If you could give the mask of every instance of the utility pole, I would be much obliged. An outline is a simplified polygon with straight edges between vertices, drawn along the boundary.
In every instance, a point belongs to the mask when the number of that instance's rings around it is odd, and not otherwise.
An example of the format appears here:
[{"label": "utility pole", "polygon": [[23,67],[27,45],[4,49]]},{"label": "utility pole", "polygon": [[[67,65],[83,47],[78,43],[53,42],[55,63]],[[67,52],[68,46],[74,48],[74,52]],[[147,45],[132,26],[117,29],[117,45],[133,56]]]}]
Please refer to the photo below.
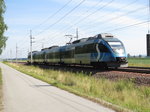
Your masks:
[{"label": "utility pole", "polygon": [[78,33],[78,27],[76,30],[76,37],[78,41],[78,36],[79,38]]},{"label": "utility pole", "polygon": [[146,38],[147,50],[147,56],[150,57],[150,0],[148,0],[149,13],[148,14],[148,35],[147,33]]},{"label": "utility pole", "polygon": [[32,30],[30,30],[30,51],[31,55],[30,53],[31,57],[31,65],[33,61],[32,50],[32,46],[33,40],[32,42],[33,39],[32,34]]},{"label": "utility pole", "polygon": [[17,64],[17,59],[18,51],[18,47],[16,43],[16,62]]},{"label": "utility pole", "polygon": [[12,63],[12,50],[10,48],[10,59]]},{"label": "utility pole", "polygon": [[150,34],[150,0],[148,0],[149,13],[148,14],[148,34]]},{"label": "utility pole", "polygon": [[42,43],[42,50],[44,47],[44,43]]}]

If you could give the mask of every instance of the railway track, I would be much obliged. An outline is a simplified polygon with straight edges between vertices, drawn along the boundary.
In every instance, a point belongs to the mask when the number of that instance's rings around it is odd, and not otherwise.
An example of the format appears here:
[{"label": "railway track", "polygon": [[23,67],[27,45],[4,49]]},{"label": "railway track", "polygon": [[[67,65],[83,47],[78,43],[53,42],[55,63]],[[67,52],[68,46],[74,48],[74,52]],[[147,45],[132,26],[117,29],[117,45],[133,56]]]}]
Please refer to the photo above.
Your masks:
[{"label": "railway track", "polygon": [[132,72],[135,73],[143,73],[149,75],[150,75],[150,68],[146,67],[129,67],[125,68],[119,68],[118,71]]},{"label": "railway track", "polygon": [[[100,78],[104,78],[116,81],[117,80],[124,79],[131,80],[135,83],[141,85],[146,85],[150,86],[150,68],[146,67],[135,67],[121,68],[115,69],[111,68],[107,70],[102,69],[94,68],[90,66],[64,66],[48,65],[38,64],[40,65],[36,65],[34,66],[38,66],[44,69],[50,69],[54,70],[67,71],[76,73],[79,72],[83,72],[85,74],[93,76],[91,77]],[[24,62],[19,62],[19,64],[23,64],[30,65]]]},{"label": "railway track", "polygon": [[[59,69],[64,68],[76,69],[83,70],[83,71],[88,69],[89,72],[89,69],[91,73],[93,70],[96,71],[101,71],[99,72],[104,71],[118,71],[127,72],[140,73],[147,74],[147,76],[150,76],[150,67],[136,67],[130,66],[126,68],[117,68],[119,69],[110,68],[107,70],[102,69],[98,68],[94,68],[90,66],[77,66],[79,65],[73,66],[65,66],[55,65],[57,66],[53,65],[47,65],[39,64],[39,66],[43,66],[47,68],[48,67],[61,68]],[[16,63],[23,64],[28,64],[25,62],[18,62]]]}]

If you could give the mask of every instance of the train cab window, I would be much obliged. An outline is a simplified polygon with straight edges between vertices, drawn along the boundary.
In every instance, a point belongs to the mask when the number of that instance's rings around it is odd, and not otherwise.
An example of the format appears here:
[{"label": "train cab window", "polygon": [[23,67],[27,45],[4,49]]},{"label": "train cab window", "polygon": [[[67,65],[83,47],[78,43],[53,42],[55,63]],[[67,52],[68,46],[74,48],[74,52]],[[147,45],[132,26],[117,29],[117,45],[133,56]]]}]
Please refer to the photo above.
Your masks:
[{"label": "train cab window", "polygon": [[124,54],[125,52],[125,51],[124,47],[122,43],[118,41],[119,42],[108,42],[108,43],[113,50],[116,54]]},{"label": "train cab window", "polygon": [[109,52],[109,50],[105,45],[101,44],[99,46],[100,52]]}]

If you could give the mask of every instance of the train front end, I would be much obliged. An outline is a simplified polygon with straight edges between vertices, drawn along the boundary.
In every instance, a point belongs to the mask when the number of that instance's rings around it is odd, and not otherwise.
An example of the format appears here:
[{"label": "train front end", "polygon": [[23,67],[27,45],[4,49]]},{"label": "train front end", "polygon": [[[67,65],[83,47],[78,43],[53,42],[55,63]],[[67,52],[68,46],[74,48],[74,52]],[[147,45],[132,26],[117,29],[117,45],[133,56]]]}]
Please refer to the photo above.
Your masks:
[{"label": "train front end", "polygon": [[111,52],[111,54],[112,60],[109,62],[107,62],[107,66],[110,67],[128,67],[127,56],[125,48],[123,44],[119,39],[113,37],[109,37],[107,38],[103,38],[104,40],[107,44]]}]

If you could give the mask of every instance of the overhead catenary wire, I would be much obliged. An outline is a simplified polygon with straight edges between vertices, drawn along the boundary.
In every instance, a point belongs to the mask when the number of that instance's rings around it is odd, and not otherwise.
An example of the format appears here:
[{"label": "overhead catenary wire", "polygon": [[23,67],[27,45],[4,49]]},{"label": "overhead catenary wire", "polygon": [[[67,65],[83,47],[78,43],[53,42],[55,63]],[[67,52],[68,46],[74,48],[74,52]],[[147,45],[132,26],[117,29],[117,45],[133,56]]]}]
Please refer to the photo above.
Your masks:
[{"label": "overhead catenary wire", "polygon": [[148,23],[149,21],[150,23],[150,20],[146,21],[145,21],[133,24],[122,27],[113,29],[111,30],[106,31],[106,32],[110,32],[117,31],[127,28],[139,25]]},{"label": "overhead catenary wire", "polygon": [[[113,28],[113,29],[116,29],[116,27],[119,24],[121,25],[121,24],[128,24],[126,23],[126,20],[121,21],[116,23],[116,24],[113,25],[115,28]],[[133,24],[140,23],[141,21],[146,21],[147,19],[145,19],[145,17],[144,18],[143,17],[140,17],[140,18],[136,18],[138,22],[135,21],[135,23]],[[110,26],[107,26],[107,27],[103,28],[105,30],[106,29],[107,31],[109,31],[109,29],[112,29],[112,28],[110,28]],[[96,30],[95,31],[92,31],[92,32],[96,32]],[[141,20],[141,21],[138,21]],[[145,15],[146,16],[146,15]],[[107,30],[108,29],[108,30]],[[91,33],[91,32],[90,32]]]},{"label": "overhead catenary wire", "polygon": [[[59,9],[47,18],[39,24],[32,28],[32,30],[34,30],[38,28],[43,24],[45,23],[50,19],[51,19],[57,14],[61,11],[73,1],[74,0],[70,0]],[[27,38],[24,40],[27,41],[28,37],[29,34],[28,33],[23,37]],[[25,42],[21,40],[21,42],[18,43],[22,43],[23,42],[24,45],[25,43]]]},{"label": "overhead catenary wire", "polygon": [[[120,23],[120,26],[125,24],[128,24],[128,22],[126,23],[126,20],[120,20],[122,19],[118,20],[118,22],[114,23],[116,22],[110,24],[115,24],[113,25],[110,27],[111,26],[104,27],[103,26],[102,31],[105,32],[105,28],[107,32],[107,29],[110,29],[114,26],[115,27],[114,30]],[[133,24],[138,22],[139,23],[142,21],[146,21],[147,19],[146,20],[144,16],[144,18],[142,17],[138,18],[137,18],[133,21],[135,21]],[[92,33],[97,32],[97,30],[90,30],[87,32]],[[146,15],[145,14],[145,16],[146,16]],[[108,21],[108,23],[109,23],[109,22]],[[108,30],[108,31],[109,31],[110,30]]]},{"label": "overhead catenary wire", "polygon": [[[141,7],[137,9],[130,11],[124,14],[122,14],[118,16],[113,17],[106,20],[105,21],[107,22],[102,21],[95,24],[99,24],[98,23],[101,25],[107,24],[115,20],[120,19],[120,18],[128,15],[145,9],[148,7],[143,6],[145,7]],[[85,28],[88,29],[90,28]]]},{"label": "overhead catenary wire", "polygon": [[[111,1],[103,6],[104,7],[101,7],[93,13],[85,17],[86,19],[87,17],[92,15],[101,9],[110,4],[113,0]],[[134,0],[136,1],[131,2],[132,5],[134,3],[139,0]],[[82,20],[84,19],[79,19]],[[129,3],[128,5],[130,5]],[[77,21],[77,23],[78,23],[78,22]],[[69,29],[70,29],[70,28],[69,27]]]},{"label": "overhead catenary wire", "polygon": [[[102,21],[102,24],[105,24],[116,19],[118,19],[129,14],[137,12],[139,10],[147,8],[145,7],[137,9],[136,10],[130,11],[124,14],[111,18],[107,20],[104,20],[108,22],[106,22]],[[121,9],[129,6],[137,2],[139,0],[136,0],[128,4],[120,9],[117,10],[121,10]],[[90,29],[91,27],[92,26],[88,27],[85,29]],[[102,19],[104,16],[101,16]],[[96,24],[98,24],[97,22]],[[83,27],[85,27],[84,25]],[[106,16],[107,16],[107,15],[106,14]],[[90,23],[90,22],[89,21],[89,23]],[[78,23],[77,22],[77,24],[78,24]],[[76,24],[75,23],[75,25],[76,25]]]},{"label": "overhead catenary wire", "polygon": [[[144,22],[140,22],[133,24],[128,25],[121,27],[110,30],[103,31],[106,32],[112,32],[121,30],[132,27],[140,25],[145,24],[149,22],[150,22],[150,21],[142,21]],[[98,31],[98,33],[99,33],[99,32]],[[38,47],[38,46],[37,45],[37,47]]]},{"label": "overhead catenary wire", "polygon": [[71,13],[83,3],[87,0],[83,0],[73,8],[63,16],[55,22],[48,27],[42,31],[35,35],[34,36],[40,35],[41,33],[45,32],[45,31],[53,26],[62,20]]},{"label": "overhead catenary wire", "polygon": [[[138,3],[136,2],[140,0],[135,0],[133,1],[129,2],[131,3],[126,4],[123,6],[122,6],[114,11],[112,13],[111,11],[111,15],[109,11],[109,16],[114,14],[114,13],[127,8],[128,7],[136,3]],[[108,16],[108,14],[105,14],[101,16],[101,20],[102,19],[106,16]],[[92,23],[91,22],[89,26],[91,26]],[[85,27],[87,27],[86,25]],[[83,25],[83,27],[84,27],[84,26]]]},{"label": "overhead catenary wire", "polygon": [[133,4],[135,2],[134,0]]},{"label": "overhead catenary wire", "polygon": [[[121,27],[109,30],[103,31],[106,32],[110,32],[122,30],[128,28],[136,26],[143,24],[145,24],[149,22],[150,22],[150,21],[142,21],[144,22],[140,22],[133,24],[128,25]],[[99,32],[98,31],[98,33],[99,33]],[[38,47],[38,46],[37,45],[37,47]]]},{"label": "overhead catenary wire", "polygon": [[[68,12],[63,16],[55,22],[45,29],[38,33],[39,34],[33,35],[35,36],[39,35],[47,30],[62,20],[66,17],[76,9],[87,0],[83,0],[78,3],[80,4],[78,4]],[[71,1],[70,0],[70,2],[71,2]],[[69,4],[69,3],[68,2],[68,4]]]},{"label": "overhead catenary wire", "polygon": [[36,36],[41,34],[45,32],[45,31],[49,29],[60,22],[61,21],[71,13],[83,3],[87,0],[83,0],[73,8],[59,19],[49,26],[37,34],[36,35]]},{"label": "overhead catenary wire", "polygon": [[[98,9],[90,14],[81,19],[74,24],[74,26],[80,23],[85,20],[89,17],[93,15],[102,9],[110,4],[112,1],[110,1],[110,3],[105,4],[105,6],[103,8],[103,6]],[[137,2],[139,0],[135,0],[130,3],[119,9],[117,10],[121,10],[121,9],[129,6]],[[61,30],[66,31],[70,30],[71,27],[70,26],[68,27],[64,30],[63,29]],[[119,17],[118,15],[116,18]],[[103,15],[102,17],[104,17]],[[122,14],[122,16],[123,16],[123,15]],[[114,17],[114,19],[115,19],[115,18]]]},{"label": "overhead catenary wire", "polygon": [[[102,3],[103,0],[101,0],[95,3],[95,5],[94,4],[92,8],[95,8],[96,6],[99,6]],[[92,9],[91,8],[87,10],[86,10],[86,13],[85,12],[81,14],[78,17],[81,17],[83,16]],[[54,34],[57,33],[57,31],[56,32],[54,32]],[[64,30],[64,27],[61,29]],[[37,41],[40,41],[41,39]],[[43,38],[42,38],[43,39]]]},{"label": "overhead catenary wire", "polygon": [[[75,23],[74,25],[76,25],[82,22],[88,18],[89,17],[95,14],[96,13],[109,5],[114,1],[116,0],[112,0],[103,5],[99,8],[97,9],[93,12],[89,14],[83,18],[82,18]],[[70,28],[70,26],[65,29],[66,30],[70,29]]]},{"label": "overhead catenary wire", "polygon": [[[85,20],[87,20],[87,18],[95,14],[96,13],[109,5],[114,1],[116,0],[112,0],[108,2],[101,7],[96,10],[93,12],[89,14],[75,23],[74,25],[76,25],[84,21]],[[68,27],[68,29],[69,29],[69,28]]]},{"label": "overhead catenary wire", "polygon": [[60,8],[58,10],[48,17],[38,25],[31,29],[34,30],[40,26],[45,23],[50,19],[51,19],[61,11],[73,1],[74,0],[70,0]]},{"label": "overhead catenary wire", "polygon": [[[144,23],[143,22],[143,24],[144,24]],[[140,25],[140,24],[139,23],[139,25]],[[136,26],[136,25],[135,24],[135,26]]]},{"label": "overhead catenary wire", "polygon": [[[102,21],[103,23],[101,24],[105,24],[112,21],[120,18],[129,14],[137,12],[137,11],[145,9],[147,7],[142,7],[137,9],[136,9],[128,12],[124,14],[122,14],[118,16],[112,17],[114,18],[107,19],[107,22]],[[77,22],[74,24],[74,26],[82,22],[79,22],[85,19],[86,19],[91,16],[100,9],[103,7],[103,6],[99,8],[98,10],[94,11],[94,13],[93,12],[85,17],[81,19]],[[64,31],[62,28],[63,32],[66,31],[71,30],[70,27],[71,26],[67,27]],[[139,0],[134,0],[136,1],[131,2],[132,5],[134,3]],[[107,3],[107,6],[109,3],[111,2]],[[55,36],[50,35],[53,37]],[[128,6],[130,5],[129,3]],[[124,5],[124,7],[125,7],[125,6]],[[105,19],[105,21],[106,21],[106,20]],[[89,28],[89,27],[88,26],[88,28]],[[59,35],[59,34],[58,33],[58,35]],[[56,36],[57,36],[57,35],[56,34]]]}]

